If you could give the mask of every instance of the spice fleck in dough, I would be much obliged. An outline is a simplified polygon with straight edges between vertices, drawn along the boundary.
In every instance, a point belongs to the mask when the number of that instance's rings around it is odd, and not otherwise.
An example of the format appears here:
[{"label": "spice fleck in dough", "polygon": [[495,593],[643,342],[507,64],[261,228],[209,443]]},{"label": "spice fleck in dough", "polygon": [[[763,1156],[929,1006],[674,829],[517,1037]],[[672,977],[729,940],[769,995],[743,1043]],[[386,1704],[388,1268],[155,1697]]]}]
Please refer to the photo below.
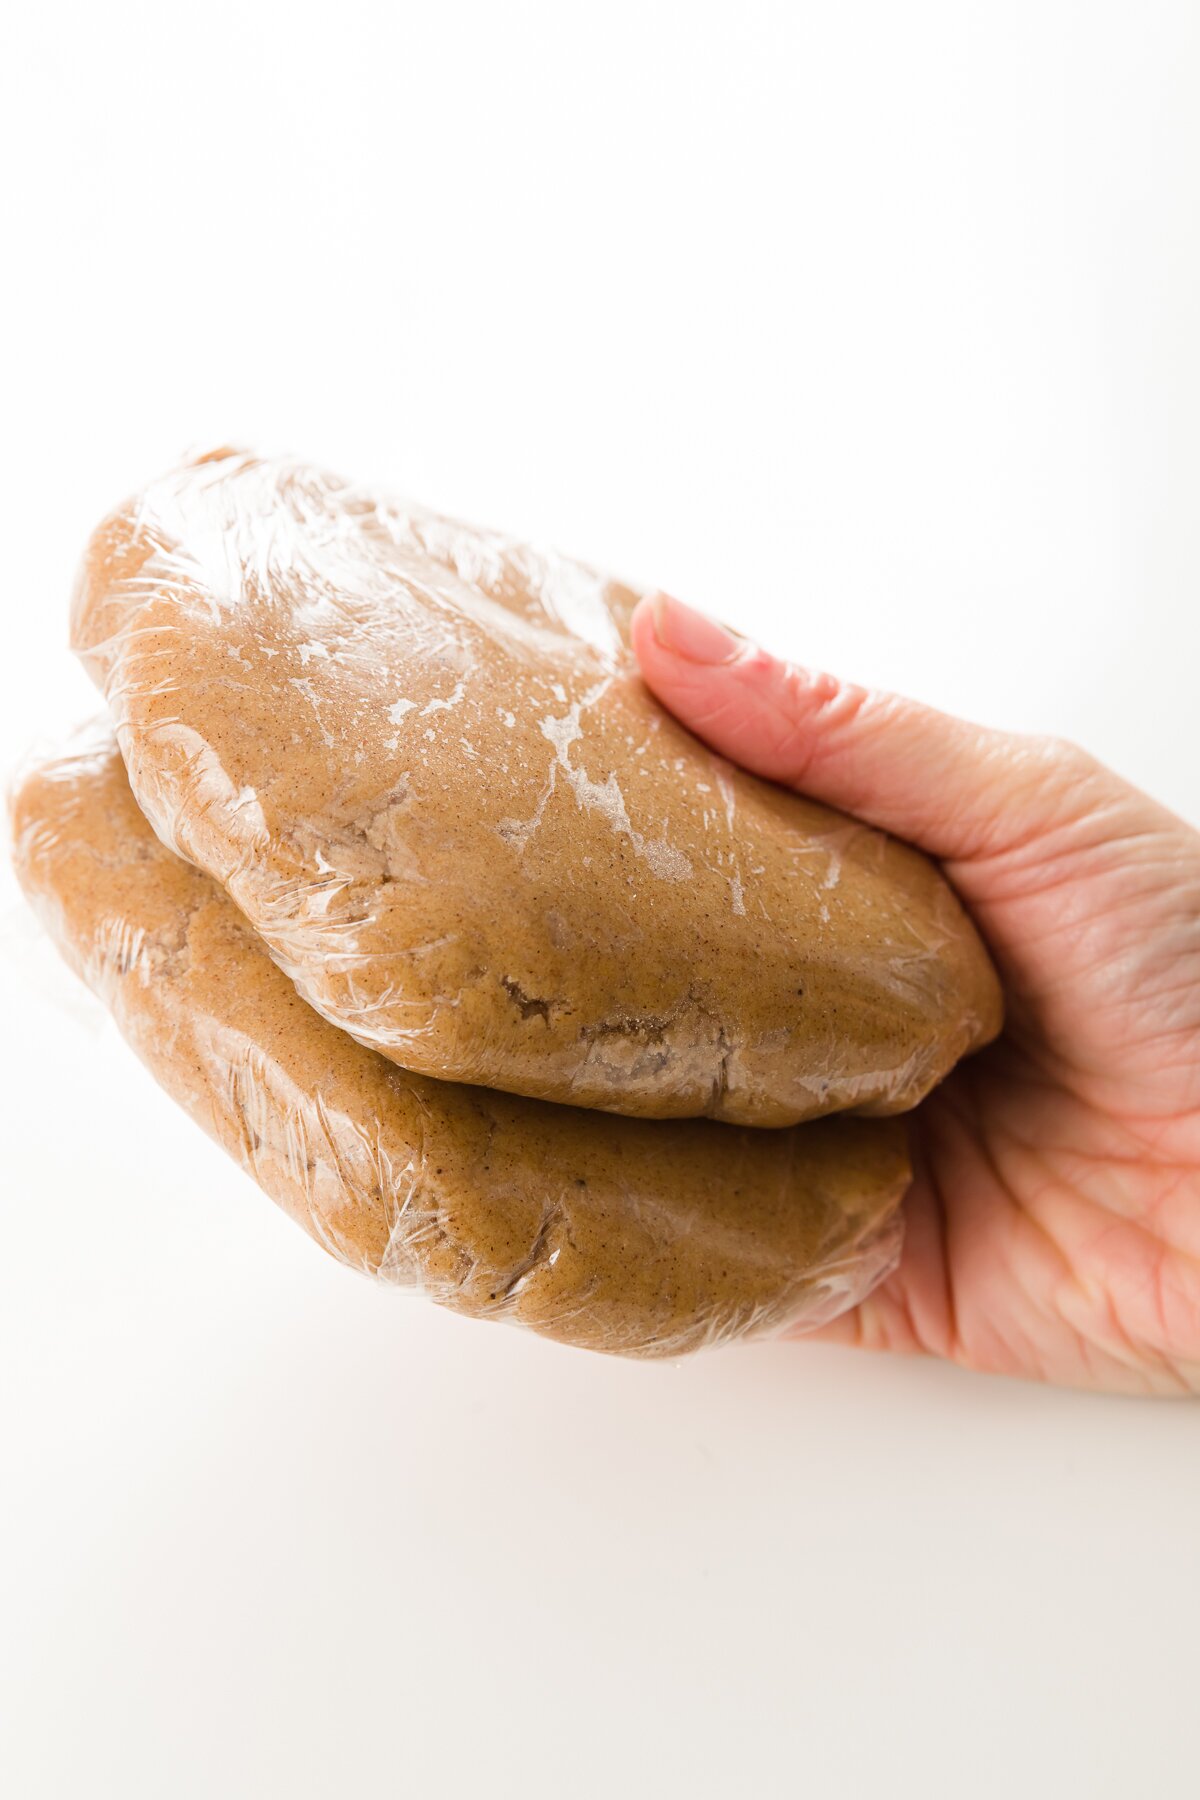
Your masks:
[{"label": "spice fleck in dough", "polygon": [[893,1121],[829,1120],[774,1133],[702,1122],[646,1122],[590,1113],[410,1075],[324,1021],[306,1005],[216,884],[160,845],[136,806],[111,738],[90,743],[28,774],[14,799],[15,867],[70,963],[104,999],[130,1043],[166,1090],[332,1255],[387,1280],[420,1287],[457,1312],[520,1321],[546,1336],[601,1351],[656,1357],[832,1317],[859,1298],[894,1262],[900,1234],[898,1206],[909,1176],[902,1125]]},{"label": "spice fleck in dough", "polygon": [[403,505],[296,464],[223,453],[173,472],[111,518],[94,537],[76,598],[73,641],[108,697],[136,797],[162,839],[219,880],[317,1011],[409,1070],[542,1098],[648,1117],[699,1116],[772,1127],[846,1108],[888,1113],[911,1107],[960,1057],[1000,1028],[1000,990],[980,941],[940,873],[914,850],[724,763],[664,712],[639,680],[626,640],[635,593],[578,564]]}]

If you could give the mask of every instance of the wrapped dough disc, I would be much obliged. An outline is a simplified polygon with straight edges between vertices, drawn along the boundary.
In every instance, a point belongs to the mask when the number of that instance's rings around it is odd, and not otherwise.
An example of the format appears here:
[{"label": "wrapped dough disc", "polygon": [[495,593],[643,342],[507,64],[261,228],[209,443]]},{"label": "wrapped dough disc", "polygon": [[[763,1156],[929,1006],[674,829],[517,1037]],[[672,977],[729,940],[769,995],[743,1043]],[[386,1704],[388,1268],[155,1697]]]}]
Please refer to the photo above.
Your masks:
[{"label": "wrapped dough disc", "polygon": [[312,1006],[407,1069],[552,1100],[647,1117],[703,1116],[774,1127],[845,1108],[887,1113],[911,1107],[965,1053],[1000,1028],[999,986],[978,937],[940,873],[914,850],[735,768],[707,750],[659,706],[639,679],[626,640],[635,594],[586,568],[292,464],[227,454],[176,470],[117,514],[94,537],[76,601],[73,640],[109,699],[135,795],[161,838],[221,882]]},{"label": "wrapped dough disc", "polygon": [[909,1177],[902,1125],[893,1121],[829,1120],[773,1133],[693,1122],[645,1122],[547,1104],[411,1075],[324,1021],[303,1001],[217,884],[161,846],[134,803],[119,756],[109,740],[85,746],[26,775],[14,800],[15,862],[19,876],[68,960],[108,1005],[124,1035],[163,1087],[323,1246],[342,1261],[389,1281],[418,1286],[459,1313],[516,1320],[547,1336],[597,1350],[643,1356],[675,1355],[703,1345],[823,1322],[860,1298],[894,1263],[901,1233],[898,1206]]}]

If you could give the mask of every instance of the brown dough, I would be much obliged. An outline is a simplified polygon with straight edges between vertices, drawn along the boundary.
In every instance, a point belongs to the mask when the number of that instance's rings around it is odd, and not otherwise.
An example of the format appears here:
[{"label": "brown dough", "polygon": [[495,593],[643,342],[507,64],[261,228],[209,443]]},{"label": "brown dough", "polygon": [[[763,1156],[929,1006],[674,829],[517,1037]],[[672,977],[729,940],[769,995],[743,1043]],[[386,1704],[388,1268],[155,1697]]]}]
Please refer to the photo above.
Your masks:
[{"label": "brown dough", "polygon": [[14,797],[15,868],[70,963],[104,999],[130,1043],[166,1090],[324,1247],[343,1261],[392,1281],[419,1285],[436,1300],[468,1315],[515,1319],[552,1338],[602,1351],[657,1357],[831,1317],[861,1296],[893,1262],[900,1241],[898,1205],[909,1177],[903,1129],[898,1122],[830,1120],[774,1133],[697,1122],[655,1123],[612,1117],[410,1075],[322,1020],[304,1003],[218,886],[160,845],[133,801],[120,759],[107,736],[28,774]]},{"label": "brown dough", "polygon": [[224,453],[166,476],[102,526],[90,548],[75,607],[74,642],[110,701],[135,794],[160,836],[224,885],[312,1006],[407,1069],[533,1096],[649,1117],[696,1116],[776,1127],[846,1107],[886,1113],[911,1107],[964,1053],[995,1035],[1002,1015],[998,984],[978,937],[940,873],[913,850],[735,768],[711,753],[660,708],[639,680],[626,643],[634,593],[573,562],[411,508],[297,465]]}]

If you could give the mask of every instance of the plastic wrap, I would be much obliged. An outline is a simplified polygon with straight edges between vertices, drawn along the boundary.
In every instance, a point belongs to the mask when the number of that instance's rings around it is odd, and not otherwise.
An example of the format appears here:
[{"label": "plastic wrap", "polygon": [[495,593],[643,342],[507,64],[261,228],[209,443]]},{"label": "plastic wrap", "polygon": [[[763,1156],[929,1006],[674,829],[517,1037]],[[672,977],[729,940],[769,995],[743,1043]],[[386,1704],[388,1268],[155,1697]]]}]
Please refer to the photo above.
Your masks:
[{"label": "plastic wrap", "polygon": [[515,1320],[562,1341],[604,1351],[655,1357],[828,1319],[861,1297],[894,1263],[900,1240],[899,1205],[909,1174],[901,1123],[836,1118],[772,1133],[696,1121],[647,1123],[410,1075],[327,1023],[305,1004],[220,887],[161,845],[133,801],[120,758],[107,736],[27,773],[13,799],[14,859],[19,878],[72,966],[106,1002],[124,1034],[164,1088],[325,1248],[342,1261],[392,1282],[418,1286],[459,1313]]},{"label": "plastic wrap", "polygon": [[654,1118],[697,1116],[775,1127],[845,1108],[884,1113],[909,1108],[964,1054],[999,1029],[1000,991],[979,939],[939,872],[913,850],[728,765],[666,715],[639,680],[626,642],[635,593],[589,569],[290,463],[223,452],[176,470],[112,517],[94,538],[75,600],[74,643],[108,698],[136,797],[161,838],[220,882],[306,998],[323,1016],[408,1069],[546,1099]]}]

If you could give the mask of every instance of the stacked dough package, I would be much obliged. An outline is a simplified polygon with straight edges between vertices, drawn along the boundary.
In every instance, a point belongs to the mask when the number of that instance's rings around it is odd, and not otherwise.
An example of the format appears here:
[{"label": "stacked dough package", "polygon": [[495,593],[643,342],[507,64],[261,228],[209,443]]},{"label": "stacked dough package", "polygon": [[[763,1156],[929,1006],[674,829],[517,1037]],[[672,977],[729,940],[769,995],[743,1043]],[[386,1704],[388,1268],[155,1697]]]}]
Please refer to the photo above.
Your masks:
[{"label": "stacked dough package", "polygon": [[1000,991],[981,944],[940,874],[912,849],[729,766],[669,718],[641,684],[627,644],[635,594],[586,567],[438,517],[299,465],[224,453],[182,466],[114,514],[93,537],[75,598],[73,642],[107,699],[112,723],[25,776],[13,800],[16,869],[60,946],[165,1088],[322,1244],[345,1262],[474,1316],[510,1318],[571,1344],[647,1357],[824,1322],[858,1301],[895,1262],[908,1166],[900,1114],[1000,1026]]}]

